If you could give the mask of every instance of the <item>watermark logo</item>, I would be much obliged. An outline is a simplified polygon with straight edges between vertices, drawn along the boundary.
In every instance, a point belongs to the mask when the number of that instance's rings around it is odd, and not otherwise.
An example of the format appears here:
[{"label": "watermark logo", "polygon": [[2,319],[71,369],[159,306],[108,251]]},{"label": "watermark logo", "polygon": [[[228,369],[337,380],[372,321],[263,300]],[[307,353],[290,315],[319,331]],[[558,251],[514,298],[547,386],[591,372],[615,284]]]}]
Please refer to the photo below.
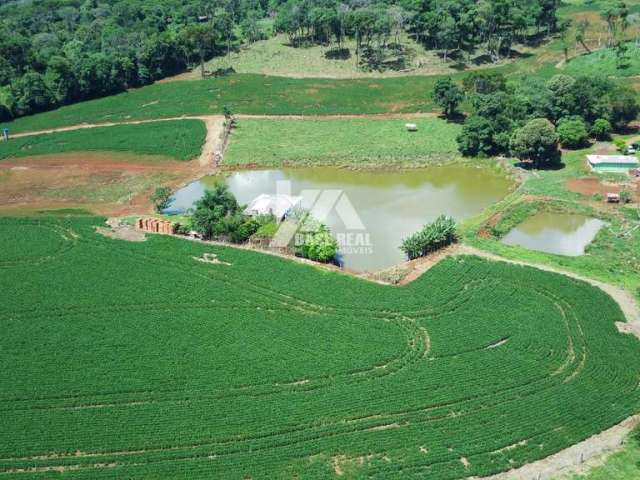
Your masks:
[{"label": "watermark logo", "polygon": [[339,219],[345,230],[333,234],[341,254],[361,253],[365,254],[374,253],[370,235],[348,196],[343,190],[335,189],[303,189],[298,196],[292,196],[292,186],[290,181],[278,181],[276,185],[276,197],[287,199],[292,203],[292,207],[287,213],[276,234],[272,240],[270,246],[278,248],[284,248],[292,245],[297,246],[304,245],[317,230],[320,224],[328,225],[330,218]]}]

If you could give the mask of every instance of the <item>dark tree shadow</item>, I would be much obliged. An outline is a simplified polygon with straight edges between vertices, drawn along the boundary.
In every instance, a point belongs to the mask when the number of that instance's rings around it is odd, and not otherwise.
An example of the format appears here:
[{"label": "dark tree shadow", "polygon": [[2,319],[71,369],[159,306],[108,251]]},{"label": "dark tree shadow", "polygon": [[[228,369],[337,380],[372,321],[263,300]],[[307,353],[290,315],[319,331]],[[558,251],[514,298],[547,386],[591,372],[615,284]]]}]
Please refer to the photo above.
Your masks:
[{"label": "dark tree shadow", "polygon": [[469,67],[467,62],[459,61],[448,66],[452,69],[458,71],[463,71],[468,70]]},{"label": "dark tree shadow", "polygon": [[547,36],[546,32],[541,31],[541,32],[531,34],[526,36],[522,39],[522,43],[527,46],[535,48],[541,46],[546,41],[551,39],[552,37]]},{"label": "dark tree shadow", "polygon": [[560,160],[549,164],[536,166],[532,161],[523,161],[514,162],[513,166],[524,170],[531,171],[558,171],[563,170],[567,165]]},{"label": "dark tree shadow", "polygon": [[636,124],[632,123],[625,126],[621,128],[617,128],[615,129],[615,133],[622,135],[631,135],[638,134],[640,130],[640,124]]},{"label": "dark tree shadow", "polygon": [[443,120],[447,121],[447,123],[458,124],[463,124],[466,119],[467,118],[465,114],[460,112],[456,112],[450,116],[446,116],[443,112],[437,117]]},{"label": "dark tree shadow", "polygon": [[383,72],[388,71],[405,71],[411,68],[412,61],[415,56],[415,51],[405,45],[392,43],[386,46],[377,48],[364,46],[361,50],[360,57],[360,66],[363,70]]},{"label": "dark tree shadow", "polygon": [[294,39],[288,39],[290,40],[283,45],[292,48],[311,48],[315,46],[320,45],[327,46],[328,44],[326,41],[320,40],[312,36],[301,36]]},{"label": "dark tree shadow", "polygon": [[331,60],[347,60],[351,57],[351,53],[349,48],[335,48],[330,50],[329,50],[324,53],[325,58]]}]

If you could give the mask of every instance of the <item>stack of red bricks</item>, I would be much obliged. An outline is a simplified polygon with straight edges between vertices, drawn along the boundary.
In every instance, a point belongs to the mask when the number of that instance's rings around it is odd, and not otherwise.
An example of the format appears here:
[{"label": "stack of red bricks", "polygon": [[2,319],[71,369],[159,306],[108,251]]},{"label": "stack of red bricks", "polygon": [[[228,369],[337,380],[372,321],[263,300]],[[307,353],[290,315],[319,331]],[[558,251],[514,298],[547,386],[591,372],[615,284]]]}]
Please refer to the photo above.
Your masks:
[{"label": "stack of red bricks", "polygon": [[136,223],[137,229],[145,231],[154,233],[171,234],[173,233],[173,223],[169,221],[161,220],[154,218],[139,218]]}]

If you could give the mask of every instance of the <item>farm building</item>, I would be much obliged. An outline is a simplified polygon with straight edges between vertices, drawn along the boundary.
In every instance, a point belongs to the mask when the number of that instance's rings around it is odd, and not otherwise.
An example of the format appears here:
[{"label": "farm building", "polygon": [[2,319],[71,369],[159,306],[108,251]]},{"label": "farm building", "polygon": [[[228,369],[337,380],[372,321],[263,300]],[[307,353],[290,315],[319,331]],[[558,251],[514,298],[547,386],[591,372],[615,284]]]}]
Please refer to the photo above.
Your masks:
[{"label": "farm building", "polygon": [[588,155],[587,158],[590,165],[594,171],[607,172],[616,172],[625,173],[631,169],[636,168],[640,165],[640,163],[635,156],[613,155]]},{"label": "farm building", "polygon": [[300,205],[302,201],[302,197],[298,196],[293,196],[281,194],[275,195],[262,194],[251,201],[244,211],[246,215],[254,216],[265,215],[274,215],[278,220],[282,220],[291,209]]}]

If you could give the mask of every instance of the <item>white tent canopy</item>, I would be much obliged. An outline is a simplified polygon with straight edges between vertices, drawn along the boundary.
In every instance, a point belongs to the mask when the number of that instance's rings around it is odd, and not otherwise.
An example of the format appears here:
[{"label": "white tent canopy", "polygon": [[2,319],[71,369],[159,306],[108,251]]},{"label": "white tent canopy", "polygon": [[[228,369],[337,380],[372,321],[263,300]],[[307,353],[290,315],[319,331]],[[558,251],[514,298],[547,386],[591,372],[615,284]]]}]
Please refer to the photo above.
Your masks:
[{"label": "white tent canopy", "polygon": [[245,214],[250,216],[267,215],[271,214],[280,220],[293,208],[301,204],[303,198],[299,196],[293,196],[281,194],[276,195],[262,194],[252,200],[244,211]]}]

